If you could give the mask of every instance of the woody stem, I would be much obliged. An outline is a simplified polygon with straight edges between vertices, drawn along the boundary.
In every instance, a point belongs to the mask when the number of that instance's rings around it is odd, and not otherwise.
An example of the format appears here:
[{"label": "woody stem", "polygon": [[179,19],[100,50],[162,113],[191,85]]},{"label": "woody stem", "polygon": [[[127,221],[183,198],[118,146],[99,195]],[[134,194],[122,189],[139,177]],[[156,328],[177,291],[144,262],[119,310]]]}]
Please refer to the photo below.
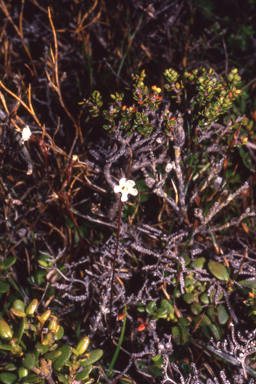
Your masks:
[{"label": "woody stem", "polygon": [[119,244],[120,228],[121,214],[122,206],[122,202],[120,197],[119,207],[118,222],[117,239],[115,252],[113,261],[112,272],[111,288],[110,305],[110,316],[109,333],[111,337],[111,328],[112,312],[113,294],[114,282],[115,274],[115,270],[116,260],[118,249]]}]

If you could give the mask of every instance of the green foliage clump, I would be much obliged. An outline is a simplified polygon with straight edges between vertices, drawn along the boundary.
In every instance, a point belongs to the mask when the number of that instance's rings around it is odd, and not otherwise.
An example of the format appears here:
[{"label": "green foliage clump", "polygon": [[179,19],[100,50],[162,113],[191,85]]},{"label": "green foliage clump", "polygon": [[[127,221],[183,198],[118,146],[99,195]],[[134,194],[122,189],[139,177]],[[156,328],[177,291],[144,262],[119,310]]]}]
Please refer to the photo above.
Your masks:
[{"label": "green foliage clump", "polygon": [[64,330],[62,326],[58,324],[58,318],[51,314],[51,310],[47,310],[41,315],[37,314],[38,301],[34,298],[27,306],[20,300],[15,300],[10,310],[11,315],[13,319],[9,324],[4,320],[0,318],[0,353],[8,354],[9,360],[4,366],[0,374],[0,379],[4,384],[25,383],[23,384],[38,383],[42,384],[46,382],[50,383],[57,382],[69,384],[75,380],[85,384],[91,383],[95,380],[88,377],[93,368],[93,364],[103,356],[103,350],[94,350],[90,352],[86,352],[90,341],[88,337],[84,337],[80,340],[75,348],[67,343],[61,344],[60,341],[64,335]]}]

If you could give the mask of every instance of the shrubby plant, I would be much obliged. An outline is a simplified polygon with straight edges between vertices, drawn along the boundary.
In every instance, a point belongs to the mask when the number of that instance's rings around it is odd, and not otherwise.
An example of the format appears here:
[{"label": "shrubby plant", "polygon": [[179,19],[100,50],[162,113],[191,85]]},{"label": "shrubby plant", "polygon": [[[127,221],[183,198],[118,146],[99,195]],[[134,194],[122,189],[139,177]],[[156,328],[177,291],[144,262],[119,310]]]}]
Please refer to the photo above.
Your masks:
[{"label": "shrubby plant", "polygon": [[[254,382],[255,334],[252,319],[244,310],[246,304],[253,309],[255,284],[254,217],[251,186],[245,181],[248,177],[237,172],[235,158],[239,151],[245,160],[247,150],[243,116],[232,114],[232,104],[240,94],[240,77],[235,69],[223,78],[213,69],[200,68],[184,72],[182,76],[172,67],[164,72],[166,83],[161,86],[147,84],[146,71],[133,75],[133,91],[111,94],[111,103],[98,91],[94,91],[75,118],[62,84],[68,74],[59,74],[59,48],[50,8],[48,13],[55,49],[46,46],[39,88],[27,86],[22,76],[15,76],[11,85],[4,79],[0,82],[3,110],[0,114],[2,132],[0,173],[3,201],[1,226],[7,233],[2,248],[4,254],[1,266],[1,299],[5,303],[1,315],[1,347],[4,358],[0,375],[1,382],[92,382],[88,376],[94,350],[85,355],[79,345],[74,349],[69,330],[80,338],[80,329],[87,335],[81,342],[87,347],[89,337],[101,361],[101,381],[109,384],[115,382],[207,383]],[[42,305],[50,312],[30,317],[27,306],[34,296],[39,297]],[[65,316],[65,345],[60,346],[58,338],[62,329],[56,321]],[[59,115],[52,105],[59,105],[63,113]],[[17,295],[24,296],[25,304],[17,300]],[[32,71],[36,78],[35,64],[31,61]],[[9,9],[2,7],[7,18]],[[10,256],[19,250],[19,257]],[[87,113],[86,122],[80,117]]]},{"label": "shrubby plant", "polygon": [[20,300],[15,300],[10,309],[10,313],[13,317],[12,321],[8,323],[4,320],[0,318],[0,353],[8,353],[9,361],[5,364],[0,374],[0,379],[4,384],[21,383],[50,383],[59,382],[67,384],[77,381],[88,384],[94,382],[94,379],[90,379],[89,375],[93,368],[93,364],[102,357],[103,350],[94,350],[90,352],[86,352],[90,342],[88,337],[83,337],[79,342],[75,348],[64,342],[61,346],[59,341],[64,335],[64,328],[58,324],[58,317],[52,315],[51,310],[47,310],[41,315],[37,314],[38,301],[34,298],[27,306]]}]

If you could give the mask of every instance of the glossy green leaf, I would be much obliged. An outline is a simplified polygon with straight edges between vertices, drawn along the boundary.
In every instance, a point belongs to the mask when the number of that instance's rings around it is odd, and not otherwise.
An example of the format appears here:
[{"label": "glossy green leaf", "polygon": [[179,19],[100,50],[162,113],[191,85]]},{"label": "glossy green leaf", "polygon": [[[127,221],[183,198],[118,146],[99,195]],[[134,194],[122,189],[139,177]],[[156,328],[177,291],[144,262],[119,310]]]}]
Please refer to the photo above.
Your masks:
[{"label": "glossy green leaf", "polygon": [[174,309],[172,305],[168,300],[165,299],[161,300],[161,302],[160,307],[162,308],[166,308],[168,314],[174,314]]},{"label": "glossy green leaf", "polygon": [[208,317],[209,317],[212,322],[215,322],[215,311],[213,306],[209,306],[211,307],[208,307],[206,312]]},{"label": "glossy green leaf", "polygon": [[20,310],[15,308],[11,308],[10,311],[12,314],[18,317],[26,318],[24,317],[26,317],[26,313]]},{"label": "glossy green leaf", "polygon": [[11,267],[16,261],[16,257],[12,256],[9,257],[3,261],[0,260],[0,270],[3,269]]},{"label": "glossy green leaf", "polygon": [[13,333],[9,326],[4,320],[0,319],[0,338],[6,340],[8,340],[12,338],[13,337]]},{"label": "glossy green leaf", "polygon": [[80,355],[84,354],[88,347],[90,342],[90,339],[86,336],[82,338],[78,343],[76,350],[78,351],[79,355]]},{"label": "glossy green leaf", "polygon": [[34,355],[35,354],[30,353],[26,353],[24,358],[23,358],[21,362],[23,367],[29,370],[30,370],[35,367],[36,363],[36,359]]},{"label": "glossy green leaf", "polygon": [[15,300],[13,304],[12,303],[12,308],[14,308],[23,312],[25,312],[25,304],[20,300]]},{"label": "glossy green leaf", "polygon": [[58,376],[58,381],[65,384],[69,384],[68,377],[68,376],[66,373],[65,375],[61,373],[59,373]]},{"label": "glossy green leaf", "polygon": [[11,351],[12,347],[10,344],[5,344],[0,341],[0,350],[9,351]]},{"label": "glossy green leaf", "polygon": [[206,260],[204,257],[200,257],[195,260],[191,262],[191,266],[193,267],[194,265],[194,267],[202,269]]},{"label": "glossy green leaf", "polygon": [[241,280],[243,281],[239,281],[239,284],[243,286],[244,288],[255,289],[256,291],[256,283],[255,281]]},{"label": "glossy green leaf", "polygon": [[229,275],[228,271],[224,265],[218,262],[212,261],[211,260],[208,264],[208,267],[211,273],[218,279],[223,281],[227,281],[229,277]]},{"label": "glossy green leaf", "polygon": [[18,328],[17,327],[14,333],[14,337],[18,339],[18,343],[20,343],[22,336],[25,330],[25,320],[26,319],[22,318],[19,323]]},{"label": "glossy green leaf", "polygon": [[198,303],[192,303],[190,309],[191,307],[191,312],[195,315],[199,315],[197,314],[201,313],[202,309],[202,305]]},{"label": "glossy green leaf", "polygon": [[48,352],[44,357],[45,359],[49,359],[51,360],[56,358],[60,356],[63,353],[59,350],[55,350],[55,351]]},{"label": "glossy green leaf", "polygon": [[195,299],[193,294],[191,293],[186,293],[182,296],[184,301],[188,304],[189,304],[193,303]]},{"label": "glossy green leaf", "polygon": [[208,295],[205,293],[203,293],[200,297],[200,301],[204,304],[209,304],[210,301]]},{"label": "glossy green leaf", "polygon": [[39,342],[38,341],[35,345],[36,352],[37,350],[40,353],[46,354],[44,353],[48,352],[49,348],[49,346],[47,345],[43,345]]},{"label": "glossy green leaf", "polygon": [[76,381],[82,380],[86,378],[90,373],[91,372],[93,367],[91,366],[93,365],[88,365],[90,366],[85,367],[85,369],[77,374],[76,377]]},{"label": "glossy green leaf", "polygon": [[40,383],[42,380],[42,378],[38,375],[34,373],[30,373],[22,379],[22,383],[25,384],[36,383]]},{"label": "glossy green leaf", "polygon": [[38,305],[38,301],[37,299],[33,299],[28,306],[26,310],[26,314],[30,316],[33,316],[35,311],[36,310]]},{"label": "glossy green leaf", "polygon": [[94,350],[84,355],[80,361],[81,366],[83,366],[85,367],[96,362],[97,361],[102,357],[103,353],[103,351],[99,349],[98,350]]},{"label": "glossy green leaf", "polygon": [[220,324],[222,325],[227,323],[229,319],[229,315],[224,305],[220,304],[217,308],[218,319]]},{"label": "glossy green leaf", "polygon": [[63,337],[64,333],[64,330],[62,326],[60,326],[58,331],[57,332],[55,336],[55,340],[59,340]]},{"label": "glossy green leaf", "polygon": [[28,371],[26,368],[22,367],[21,366],[18,370],[19,379],[21,379],[27,376],[29,372]]},{"label": "glossy green leaf", "polygon": [[212,323],[211,322],[210,318],[206,315],[201,319],[202,314],[197,315],[194,319],[194,321],[195,327],[197,325],[200,320],[200,327],[203,327],[208,326]]},{"label": "glossy green leaf", "polygon": [[9,291],[10,285],[8,283],[1,281],[0,284],[0,293],[7,293]]},{"label": "glossy green leaf", "polygon": [[178,345],[183,345],[187,342],[188,338],[188,333],[187,328],[183,327],[174,326],[172,330],[172,335],[174,342]]},{"label": "glossy green leaf", "polygon": [[190,323],[188,319],[186,317],[182,317],[178,319],[177,324],[181,327],[188,327]]},{"label": "glossy green leaf", "polygon": [[2,372],[0,375],[0,380],[5,384],[11,384],[15,383],[18,379],[17,375],[13,373],[6,372]]},{"label": "glossy green leaf", "polygon": [[72,347],[68,345],[63,345],[57,350],[62,352],[61,354],[54,363],[53,365],[54,369],[58,369],[62,367],[69,359],[71,355],[72,351]]},{"label": "glossy green leaf", "polygon": [[219,341],[221,337],[220,336],[218,329],[215,324],[210,324],[209,327],[210,330],[215,340],[215,341]]},{"label": "glossy green leaf", "polygon": [[13,363],[9,363],[5,365],[4,368],[6,371],[12,371],[17,369],[16,365]]},{"label": "glossy green leaf", "polygon": [[167,309],[165,308],[159,308],[157,311],[157,317],[164,318],[168,317],[167,316]]}]

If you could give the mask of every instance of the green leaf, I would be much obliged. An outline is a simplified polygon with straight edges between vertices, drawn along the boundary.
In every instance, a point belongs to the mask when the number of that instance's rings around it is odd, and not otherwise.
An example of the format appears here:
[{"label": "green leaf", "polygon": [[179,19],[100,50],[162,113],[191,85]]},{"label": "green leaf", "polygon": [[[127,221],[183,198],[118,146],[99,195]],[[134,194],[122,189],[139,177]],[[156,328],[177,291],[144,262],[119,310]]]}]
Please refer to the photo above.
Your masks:
[{"label": "green leaf", "polygon": [[85,367],[91,364],[92,364],[97,361],[102,357],[103,353],[103,351],[99,349],[90,352],[86,354],[85,353],[86,359],[81,359],[80,362],[81,366],[83,366]]},{"label": "green leaf", "polygon": [[0,260],[0,270],[2,269],[6,269],[13,265],[16,261],[16,257],[12,256],[10,257],[9,257],[3,261]]},{"label": "green leaf", "polygon": [[200,314],[198,315],[194,318],[194,323],[196,326],[198,322],[201,321],[201,322],[200,323],[200,327],[203,327],[208,326],[212,323],[211,322],[210,318],[206,315],[205,314],[202,320],[201,320],[201,316],[203,315]]},{"label": "green leaf", "polygon": [[190,309],[191,307],[191,311],[194,315],[198,315],[202,310],[202,308],[201,304],[197,303],[192,303]]},{"label": "green leaf", "polygon": [[207,294],[205,293],[203,293],[200,297],[200,301],[204,304],[209,304],[209,298]]},{"label": "green leaf", "polygon": [[166,309],[168,314],[174,314],[174,309],[172,305],[168,300],[164,299],[162,300],[161,301],[160,307],[162,307],[160,308]]},{"label": "green leaf", "polygon": [[64,333],[64,330],[62,326],[60,326],[59,329],[56,334],[55,339],[55,340],[59,340],[63,337]]},{"label": "green leaf", "polygon": [[229,319],[229,315],[224,305],[222,305],[222,304],[218,306],[217,309],[218,318],[219,322],[221,325],[226,324]]},{"label": "green leaf", "polygon": [[76,375],[76,381],[82,380],[86,378],[90,373],[91,372],[93,367],[91,366],[93,365],[90,365],[88,366],[82,371]]},{"label": "green leaf", "polygon": [[14,337],[17,338],[18,338],[18,343],[20,343],[22,336],[25,330],[25,320],[26,319],[22,318],[19,324],[14,333]]},{"label": "green leaf", "polygon": [[15,300],[13,304],[12,303],[12,308],[14,308],[23,312],[25,312],[25,303],[24,305],[23,301],[19,300]]},{"label": "green leaf", "polygon": [[215,324],[211,324],[210,326],[209,324],[209,328],[212,334],[216,341],[219,341],[221,339],[218,329]]},{"label": "green leaf", "polygon": [[22,359],[22,363],[23,367],[24,367],[29,370],[30,370],[35,367],[36,363],[36,359],[34,355],[35,354],[30,353],[26,353],[24,358]]},{"label": "green leaf", "polygon": [[4,282],[0,282],[0,293],[7,293],[9,290],[10,286],[9,284]]},{"label": "green leaf", "polygon": [[36,383],[40,383],[42,382],[42,378],[38,375],[33,373],[30,373],[22,379],[22,383],[25,384]]},{"label": "green leaf", "polygon": [[211,273],[218,279],[223,281],[227,281],[229,277],[229,275],[228,271],[224,265],[218,262],[212,261],[211,260],[208,264],[208,267]]},{"label": "green leaf", "polygon": [[68,345],[63,345],[57,350],[62,352],[61,353],[61,354],[54,363],[53,366],[54,369],[58,369],[62,367],[69,359],[71,355],[72,351],[72,347]]},{"label": "green leaf", "polygon": [[191,293],[186,293],[182,296],[184,301],[188,304],[189,304],[193,303],[195,299],[193,294]]},{"label": "green leaf", "polygon": [[5,365],[4,368],[4,369],[8,371],[12,371],[17,369],[16,365],[12,363],[9,363]]},{"label": "green leaf", "polygon": [[37,350],[40,353],[46,354],[44,353],[48,352],[49,348],[49,346],[47,345],[43,345],[39,342],[38,341],[35,345],[36,352]]},{"label": "green leaf", "polygon": [[0,380],[5,384],[11,384],[15,383],[18,379],[17,375],[16,375],[12,373],[6,372],[2,372],[0,375]]},{"label": "green leaf", "polygon": [[183,327],[174,326],[172,330],[172,334],[174,342],[178,345],[183,345],[187,342],[189,334],[188,333],[187,328]]},{"label": "green leaf", "polygon": [[246,288],[253,289],[255,289],[256,291],[256,282],[252,281],[242,280],[243,281],[239,281],[239,284]]},{"label": "green leaf", "polygon": [[13,337],[13,333],[10,327],[9,326],[4,320],[0,319],[0,338],[4,339],[5,341],[6,339],[8,340],[12,338]]},{"label": "green leaf", "polygon": [[56,358],[60,356],[63,353],[59,350],[55,350],[55,351],[48,352],[44,357],[45,359],[49,359],[51,360]]},{"label": "green leaf", "polygon": [[206,260],[204,257],[200,257],[196,259],[197,260],[192,261],[191,266],[193,267],[194,265],[194,267],[202,269]]}]

